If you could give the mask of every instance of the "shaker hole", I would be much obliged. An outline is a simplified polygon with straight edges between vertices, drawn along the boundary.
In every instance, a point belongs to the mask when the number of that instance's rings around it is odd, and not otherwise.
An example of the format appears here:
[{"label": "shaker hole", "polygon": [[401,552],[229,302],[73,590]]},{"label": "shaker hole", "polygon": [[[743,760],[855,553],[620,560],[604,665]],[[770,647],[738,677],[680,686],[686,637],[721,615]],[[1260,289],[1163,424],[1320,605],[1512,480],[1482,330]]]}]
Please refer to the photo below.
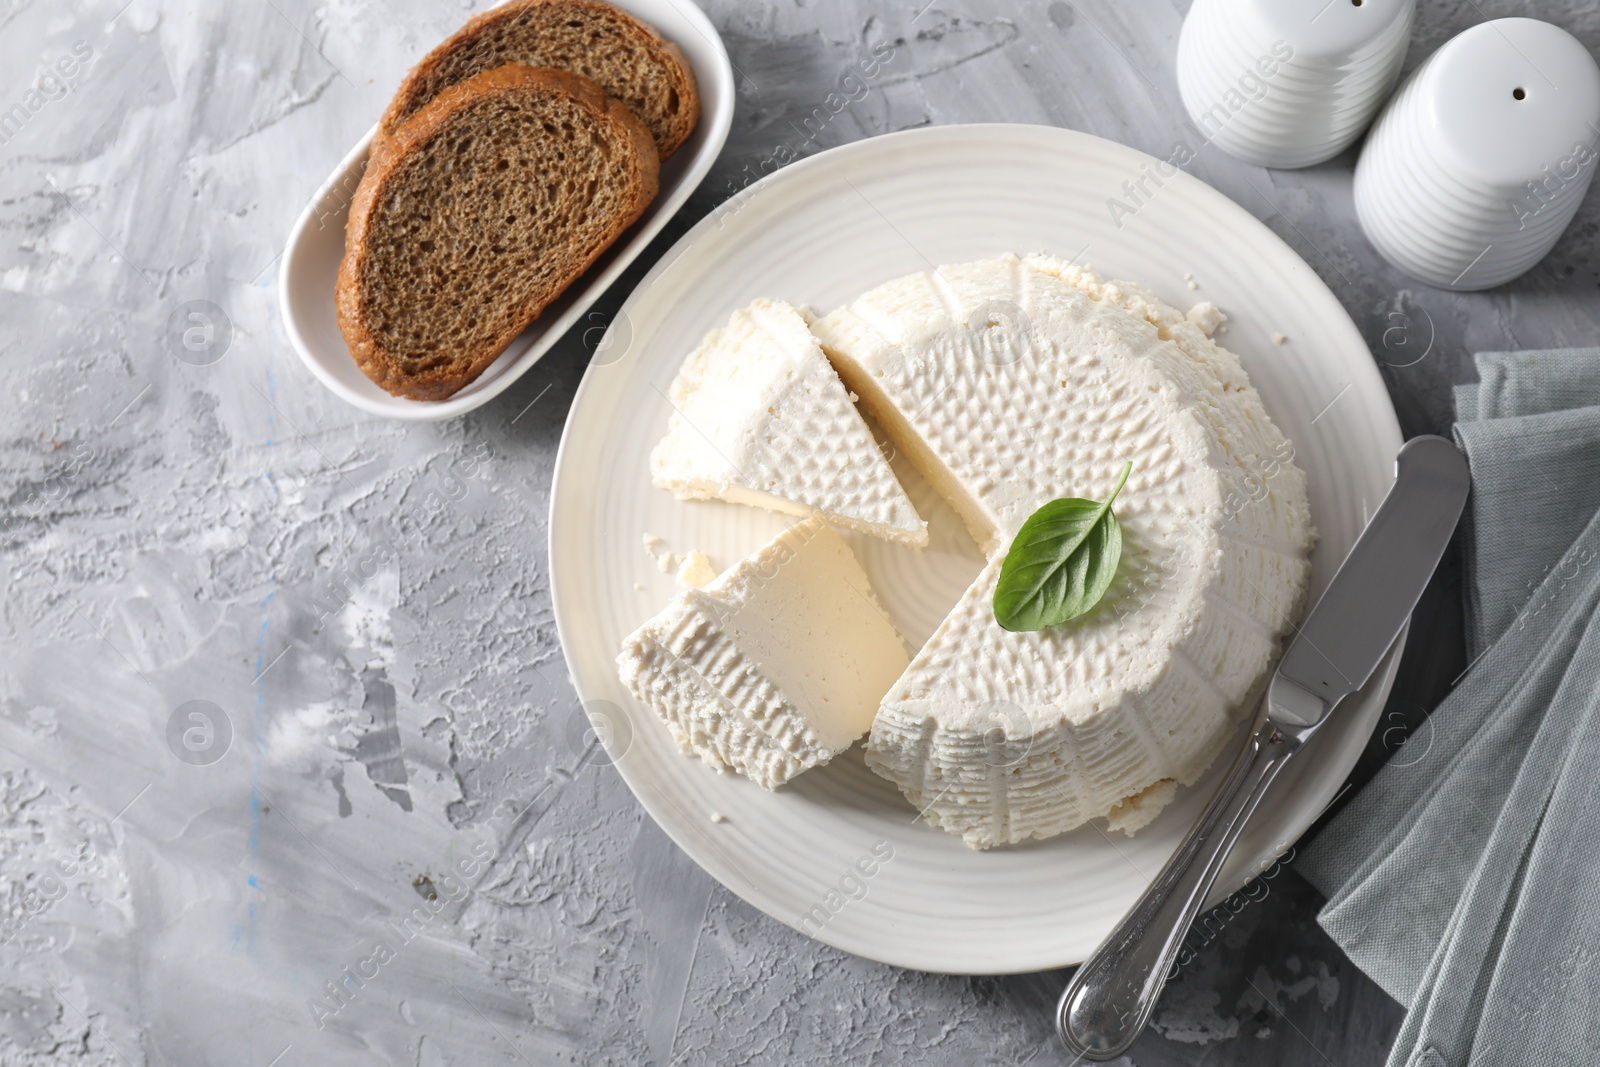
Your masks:
[{"label": "shaker hole", "polygon": [[1351,0],[1352,6],[1359,7],[1363,5],[1363,0]]},{"label": "shaker hole", "polygon": [[1514,89],[1512,94],[1514,98],[1519,101],[1525,99],[1526,95],[1525,91],[1521,86]]}]

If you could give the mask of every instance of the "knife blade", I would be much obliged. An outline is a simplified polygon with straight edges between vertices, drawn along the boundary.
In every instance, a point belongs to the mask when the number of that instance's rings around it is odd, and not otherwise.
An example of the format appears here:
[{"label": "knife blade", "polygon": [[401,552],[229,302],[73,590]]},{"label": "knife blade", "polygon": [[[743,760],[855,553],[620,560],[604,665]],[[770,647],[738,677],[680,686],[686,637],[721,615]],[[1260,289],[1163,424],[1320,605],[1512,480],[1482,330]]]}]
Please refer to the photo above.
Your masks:
[{"label": "knife blade", "polygon": [[1396,481],[1288,647],[1268,690],[1269,719],[1286,725],[1311,726],[1323,720],[1337,702],[1364,685],[1400,633],[1443,555],[1466,501],[1470,480],[1465,458],[1449,439],[1426,435],[1407,442],[1396,456]]},{"label": "knife blade", "polygon": [[1200,818],[1146,892],[1072,978],[1058,1005],[1057,1030],[1065,1046],[1082,1057],[1099,1062],[1125,1053],[1146,1025],[1187,933],[1241,831],[1281,769],[1321,727],[1339,701],[1366,683],[1404,626],[1449,544],[1471,486],[1466,460],[1448,439],[1429,436],[1408,441],[1397,454],[1395,482],[1313,609],[1298,628],[1268,686],[1265,721],[1240,754]]}]

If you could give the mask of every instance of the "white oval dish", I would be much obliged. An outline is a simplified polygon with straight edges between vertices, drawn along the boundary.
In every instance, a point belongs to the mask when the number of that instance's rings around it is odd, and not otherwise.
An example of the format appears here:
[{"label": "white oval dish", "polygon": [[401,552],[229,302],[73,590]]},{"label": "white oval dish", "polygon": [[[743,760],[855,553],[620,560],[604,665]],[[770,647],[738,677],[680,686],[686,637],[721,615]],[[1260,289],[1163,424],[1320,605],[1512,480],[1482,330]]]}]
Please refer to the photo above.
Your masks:
[{"label": "white oval dish", "polygon": [[[826,311],[891,277],[1011,251],[1042,250],[1092,263],[1104,276],[1140,281],[1176,307],[1212,299],[1232,316],[1221,342],[1238,352],[1276,422],[1296,444],[1321,538],[1313,557],[1313,595],[1325,585],[1389,485],[1401,436],[1386,390],[1360,334],[1331,292],[1297,254],[1245,210],[1186,173],[1167,176],[1132,216],[1108,212],[1107,201],[1157,167],[1157,161],[1131,148],[1072,131],[1033,125],[930,127],[847,145],[790,165],[740,194],[686,234],[641,283],[619,313],[606,359],[593,361],[575,398],[558,455],[551,503],[550,568],[554,613],[573,682],[624,778],[647,811],[701,866],[751,905],[838,948],[893,965],[953,973],[1012,973],[1061,966],[1084,959],[1161,867],[1212,787],[1220,767],[1131,840],[1091,826],[1043,842],[980,853],[923,822],[895,788],[866,769],[858,747],[773,794],[681,755],[653,713],[636,703],[618,680],[613,663],[623,637],[666,604],[675,586],[640,547],[644,533],[656,534],[677,554],[699,548],[727,567],[792,521],[751,507],[680,501],[650,485],[647,455],[667,426],[669,385],[684,355],[735,309],[762,295]],[[1277,787],[1224,873],[1221,890],[1230,892],[1294,841],[1337,794],[1377,722],[1398,658],[1397,648],[1362,693],[1351,698]],[[929,524],[933,544],[922,552],[853,535],[850,542],[903,633],[923,642],[982,564],[955,514],[898,458],[895,465]]]},{"label": "white oval dish", "polygon": [[730,130],[734,105],[733,73],[724,45],[714,26],[698,7],[669,0],[609,0],[653,26],[664,38],[677,44],[691,64],[701,99],[701,116],[694,134],[661,166],[659,195],[640,218],[474,381],[445,401],[418,401],[392,396],[368,379],[352,359],[336,321],[334,297],[337,272],[344,250],[344,232],[348,209],[366,164],[373,130],[356,145],[318,190],[292,228],[280,266],[279,281],[282,315],[287,335],[305,366],[336,395],[362,411],[391,418],[422,421],[450,418],[477,408],[505,390],[541,358],[647,246],[708,173]]}]

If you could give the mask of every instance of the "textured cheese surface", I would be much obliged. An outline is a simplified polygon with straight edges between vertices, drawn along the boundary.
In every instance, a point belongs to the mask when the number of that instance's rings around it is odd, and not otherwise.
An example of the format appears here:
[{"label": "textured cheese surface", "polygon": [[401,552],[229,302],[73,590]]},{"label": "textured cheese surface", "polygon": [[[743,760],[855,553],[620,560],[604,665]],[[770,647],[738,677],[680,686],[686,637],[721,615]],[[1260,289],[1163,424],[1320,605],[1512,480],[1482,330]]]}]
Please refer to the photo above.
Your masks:
[{"label": "textured cheese surface", "polygon": [[927,543],[926,528],[807,326],[807,314],[785,303],[759,300],[734,313],[725,327],[712,332],[681,366],[667,396],[673,407],[668,433],[651,454],[652,481],[684,499],[721,499],[798,515],[819,512],[841,526],[917,547]]},{"label": "textured cheese surface", "polygon": [[847,543],[818,516],[800,522],[702,588],[685,591],[625,641],[618,659],[619,676],[638,698],[661,717],[681,749],[720,770],[734,770],[770,791],[808,768],[827,762],[867,732],[881,699],[910,662],[905,646]]},{"label": "textured cheese surface", "polygon": [[[1171,783],[1193,783],[1231,733],[1302,603],[1312,539],[1303,473],[1292,463],[1293,447],[1271,423],[1236,357],[1212,343],[1203,327],[1136,286],[1109,282],[1060,259],[1007,256],[890,281],[812,325],[848,387],[964,518],[991,561],[887,694],[873,726],[866,759],[934,822],[979,848],[1050,836],[1103,816],[1129,832],[1148,822],[1172,795]],[[1110,593],[1087,615],[1034,634],[1005,632],[993,619],[992,598],[1003,555],[1018,527],[1043,503],[1063,495],[1103,500],[1126,461],[1133,471],[1114,508],[1124,535],[1123,563]]]}]

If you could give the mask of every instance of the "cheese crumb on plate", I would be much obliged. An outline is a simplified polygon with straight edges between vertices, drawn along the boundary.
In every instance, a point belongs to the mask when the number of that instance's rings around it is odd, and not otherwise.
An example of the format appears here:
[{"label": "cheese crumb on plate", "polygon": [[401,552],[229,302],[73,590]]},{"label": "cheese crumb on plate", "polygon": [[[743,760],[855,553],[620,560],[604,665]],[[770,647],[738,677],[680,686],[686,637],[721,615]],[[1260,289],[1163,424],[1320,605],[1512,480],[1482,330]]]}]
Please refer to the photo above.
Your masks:
[{"label": "cheese crumb on plate", "polygon": [[707,555],[697,550],[693,550],[683,556],[677,571],[677,581],[684,588],[697,589],[703,587],[716,578],[717,572]]}]

